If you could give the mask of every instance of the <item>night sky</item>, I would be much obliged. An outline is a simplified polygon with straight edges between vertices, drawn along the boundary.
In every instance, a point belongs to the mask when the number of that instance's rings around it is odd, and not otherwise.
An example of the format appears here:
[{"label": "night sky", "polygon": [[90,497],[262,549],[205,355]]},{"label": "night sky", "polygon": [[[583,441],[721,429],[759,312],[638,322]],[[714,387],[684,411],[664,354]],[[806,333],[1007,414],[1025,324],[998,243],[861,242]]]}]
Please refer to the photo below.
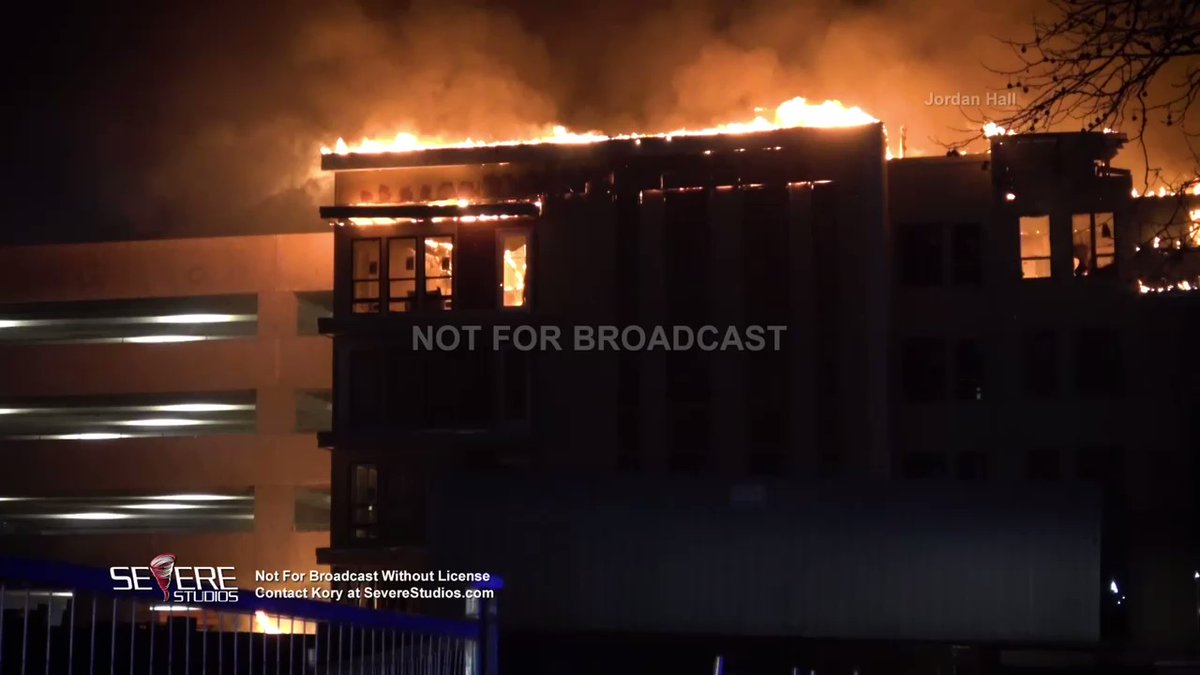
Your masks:
[{"label": "night sky", "polygon": [[905,125],[911,151],[942,154],[938,141],[958,139],[969,124],[958,109],[925,107],[929,92],[979,94],[1005,86],[981,64],[1002,62],[1006,54],[994,37],[1024,31],[1034,0],[988,6],[942,0],[936,12],[924,0],[831,3],[783,0],[613,0],[582,2],[539,0],[335,3],[310,1],[265,3],[218,1],[181,4],[30,5],[8,22],[8,174],[3,242],[115,239],[320,229],[315,206],[328,199],[328,181],[317,172],[318,149],[339,137],[391,136],[401,129],[458,138],[521,138],[551,122],[578,130],[651,131],[748,119],[756,106],[771,108],[794,95],[858,105],[885,122],[894,135]]}]

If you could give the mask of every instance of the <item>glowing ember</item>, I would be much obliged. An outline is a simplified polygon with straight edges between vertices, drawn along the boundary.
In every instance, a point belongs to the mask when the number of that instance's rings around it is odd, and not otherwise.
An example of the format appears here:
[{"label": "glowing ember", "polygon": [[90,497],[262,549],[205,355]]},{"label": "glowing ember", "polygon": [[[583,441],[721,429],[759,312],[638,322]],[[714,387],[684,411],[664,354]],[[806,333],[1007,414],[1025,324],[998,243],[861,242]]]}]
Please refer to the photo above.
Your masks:
[{"label": "glowing ember", "polygon": [[455,141],[434,137],[420,137],[403,131],[390,139],[364,139],[356,145],[350,146],[340,137],[332,148],[322,147],[321,154],[366,154],[409,151],[440,148],[465,148],[491,146],[527,145],[548,143],[569,145],[594,143],[610,140],[635,140],[648,137],[701,136],[708,135],[749,133],[799,127],[814,127],[825,128],[862,126],[879,121],[858,107],[848,107],[837,101],[827,101],[817,104],[808,102],[801,96],[782,103],[775,111],[773,121],[760,115],[749,121],[725,124],[705,129],[681,129],[659,134],[646,134],[636,133],[611,136],[596,132],[577,133],[560,126],[551,126],[529,139],[493,142],[470,139]]},{"label": "glowing ember", "polygon": [[[1171,190],[1164,186],[1160,186],[1157,190],[1152,189],[1147,191],[1144,196],[1150,198],[1157,197],[1161,198],[1171,196],[1200,196],[1200,181],[1188,187],[1184,188],[1179,191]],[[1137,198],[1142,196],[1138,190],[1135,188],[1131,190],[1131,196]]]}]

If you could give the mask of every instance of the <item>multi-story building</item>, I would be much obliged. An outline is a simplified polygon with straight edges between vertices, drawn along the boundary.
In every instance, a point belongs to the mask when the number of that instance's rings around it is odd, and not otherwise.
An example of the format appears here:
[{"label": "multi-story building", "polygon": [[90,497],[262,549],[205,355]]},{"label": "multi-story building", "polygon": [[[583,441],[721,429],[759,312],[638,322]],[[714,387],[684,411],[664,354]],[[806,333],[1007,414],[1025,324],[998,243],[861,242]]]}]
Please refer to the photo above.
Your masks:
[{"label": "multi-story building", "polygon": [[[770,611],[782,612],[777,634],[1000,644],[1072,644],[1131,639],[1139,647],[1177,650],[1195,638],[1195,518],[1198,382],[1189,355],[1200,329],[1195,293],[1196,228],[1161,202],[1132,198],[1129,174],[1110,165],[1124,138],[1116,134],[1043,134],[994,138],[989,154],[885,161],[882,129],[873,125],[844,129],[794,129],[747,135],[618,140],[590,146],[532,145],[325,156],[323,167],[336,172],[335,204],[321,210],[334,226],[334,315],[321,326],[334,340],[333,502],[330,545],[319,559],[342,568],[480,563],[508,572],[511,616],[539,629],[743,632]],[[730,326],[787,325],[779,350],[524,349],[513,337],[491,345],[499,326],[525,325],[530,335],[582,326]],[[796,539],[821,543],[810,555],[827,558],[820,581],[793,584],[775,567],[724,556],[729,548],[779,556]],[[653,595],[653,608],[628,598],[670,585],[678,572],[714,596]],[[851,541],[827,532],[833,523],[890,522]],[[776,515],[743,522],[721,511],[747,504],[770,505]],[[793,598],[784,609],[735,595],[749,588]],[[707,480],[737,483],[721,505],[720,490],[696,488]],[[1105,494],[1102,511],[1089,516],[1089,484]],[[714,536],[692,540],[678,533],[707,527]],[[622,483],[619,474],[637,474],[652,487]],[[477,350],[458,341],[478,326]],[[538,481],[567,470],[576,477]],[[929,541],[929,531],[959,534]]]},{"label": "multi-story building", "polygon": [[160,552],[174,552],[182,565],[234,565],[241,583],[252,584],[255,570],[316,569],[315,550],[328,544],[329,461],[314,435],[328,426],[331,368],[329,341],[316,333],[316,320],[330,311],[332,235],[316,233],[32,245],[0,248],[0,518],[0,553],[39,559],[59,559],[99,566],[143,565]]}]

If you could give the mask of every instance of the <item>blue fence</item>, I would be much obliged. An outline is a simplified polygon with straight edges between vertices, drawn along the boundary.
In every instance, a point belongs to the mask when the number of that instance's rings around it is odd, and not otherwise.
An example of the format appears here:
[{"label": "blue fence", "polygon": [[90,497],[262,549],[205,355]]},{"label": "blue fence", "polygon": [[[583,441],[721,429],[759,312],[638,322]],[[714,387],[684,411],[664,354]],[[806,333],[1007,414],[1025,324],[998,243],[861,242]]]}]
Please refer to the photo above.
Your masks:
[{"label": "blue fence", "polygon": [[0,675],[152,675],[156,673],[194,675],[491,675],[495,674],[495,632],[480,628],[495,612],[490,600],[480,600],[482,621],[438,619],[313,601],[257,598],[243,590],[236,602],[213,604],[163,604],[152,595],[115,592],[108,571],[68,564],[0,558]]}]

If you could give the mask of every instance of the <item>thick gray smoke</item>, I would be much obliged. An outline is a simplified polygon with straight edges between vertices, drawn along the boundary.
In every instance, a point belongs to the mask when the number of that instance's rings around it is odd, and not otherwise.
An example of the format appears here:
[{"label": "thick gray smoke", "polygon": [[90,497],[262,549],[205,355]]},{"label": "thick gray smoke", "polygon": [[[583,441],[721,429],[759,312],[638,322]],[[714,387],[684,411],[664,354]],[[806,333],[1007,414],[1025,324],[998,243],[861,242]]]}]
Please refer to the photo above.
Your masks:
[{"label": "thick gray smoke", "polygon": [[84,204],[60,206],[63,216],[93,220],[134,236],[289,230],[318,225],[314,208],[328,197],[328,181],[317,172],[318,148],[339,137],[390,136],[400,129],[454,138],[511,138],[556,121],[577,130],[650,131],[739,120],[796,95],[859,106],[886,122],[896,148],[901,125],[906,127],[909,152],[942,153],[934,139],[953,142],[970,123],[956,105],[925,105],[931,96],[986,96],[1005,85],[982,64],[1003,65],[1008,55],[995,38],[1025,31],[1036,0],[990,3],[902,0],[829,3],[817,0],[608,0],[604,2],[444,0],[346,3],[289,0],[272,5],[217,0],[111,19],[99,52],[79,55],[88,78],[70,98],[79,149],[62,172],[73,180],[85,175],[90,187]]}]

